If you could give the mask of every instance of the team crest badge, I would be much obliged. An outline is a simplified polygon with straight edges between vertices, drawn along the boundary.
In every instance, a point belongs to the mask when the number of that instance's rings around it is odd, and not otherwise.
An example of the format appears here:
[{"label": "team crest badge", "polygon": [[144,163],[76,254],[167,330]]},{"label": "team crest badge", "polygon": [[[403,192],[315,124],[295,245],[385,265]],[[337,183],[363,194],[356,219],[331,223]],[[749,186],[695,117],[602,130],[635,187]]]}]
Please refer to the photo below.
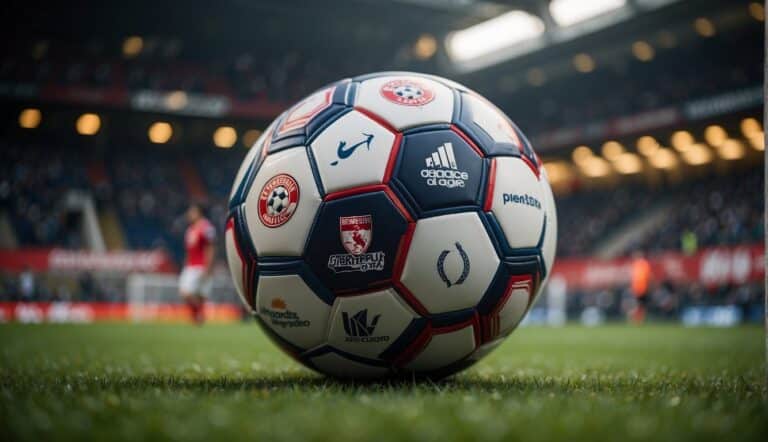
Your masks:
[{"label": "team crest badge", "polygon": [[364,254],[368,249],[370,245],[372,237],[372,215],[363,215],[359,216],[339,217],[341,242],[349,254],[357,256]]},{"label": "team crest badge", "polygon": [[411,106],[422,106],[432,101],[435,96],[434,92],[423,83],[412,79],[398,79],[387,82],[383,85],[380,90],[381,95],[389,101],[400,105]]},{"label": "team crest badge", "polygon": [[292,176],[285,174],[279,174],[268,180],[263,187],[259,195],[258,210],[260,220],[266,227],[273,228],[278,227],[288,222],[296,210],[299,199],[299,187],[297,182]]}]

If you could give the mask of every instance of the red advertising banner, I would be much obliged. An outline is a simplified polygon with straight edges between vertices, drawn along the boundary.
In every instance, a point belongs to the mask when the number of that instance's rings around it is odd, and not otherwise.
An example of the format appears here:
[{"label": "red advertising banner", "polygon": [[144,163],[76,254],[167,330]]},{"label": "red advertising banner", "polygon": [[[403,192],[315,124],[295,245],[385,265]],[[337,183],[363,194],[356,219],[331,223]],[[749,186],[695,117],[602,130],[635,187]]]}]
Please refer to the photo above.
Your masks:
[{"label": "red advertising banner", "polygon": [[29,268],[35,271],[109,271],[126,273],[130,272],[171,273],[176,271],[176,267],[168,254],[163,251],[126,251],[94,252],[78,250],[50,249],[19,249],[15,250],[0,250],[0,270],[16,272]]},{"label": "red advertising banner", "polygon": [[[676,252],[670,252],[648,257],[651,268],[651,281],[694,282],[709,286],[731,283],[738,284],[763,280],[765,273],[765,250],[762,244],[727,247],[719,247],[704,249],[691,256]],[[591,258],[564,258],[556,260],[551,277],[562,277],[570,288],[596,289],[630,284],[633,258],[626,257],[607,260]]]},{"label": "red advertising banner", "polygon": [[[0,322],[12,322],[33,323],[49,322],[58,323],[81,323],[125,321],[150,322],[186,322],[190,321],[189,311],[185,305],[179,304],[146,304],[61,302],[52,303],[40,302],[0,302]],[[231,304],[209,304],[205,306],[205,316],[207,321],[214,322],[235,322],[241,320],[241,310],[238,306]]]}]

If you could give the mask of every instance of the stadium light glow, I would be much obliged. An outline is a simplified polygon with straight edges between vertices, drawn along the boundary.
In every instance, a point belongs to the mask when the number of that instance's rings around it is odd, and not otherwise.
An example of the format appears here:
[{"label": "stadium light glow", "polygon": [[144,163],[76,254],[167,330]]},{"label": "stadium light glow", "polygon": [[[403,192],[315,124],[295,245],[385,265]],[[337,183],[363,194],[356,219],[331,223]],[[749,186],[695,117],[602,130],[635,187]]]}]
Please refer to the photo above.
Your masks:
[{"label": "stadium light glow", "polygon": [[622,144],[616,141],[608,141],[602,145],[602,155],[606,158],[610,160],[614,160],[618,158],[624,152],[624,148]]},{"label": "stadium light glow", "polygon": [[660,146],[657,140],[651,136],[642,136],[637,140],[636,145],[637,148],[640,153],[646,156],[650,156],[654,154],[660,147]]},{"label": "stadium light glow", "polygon": [[694,144],[694,139],[690,132],[683,130],[678,131],[674,132],[670,139],[670,142],[674,148],[680,152],[684,152],[686,150],[692,145]]},{"label": "stadium light glow", "polygon": [[544,32],[545,26],[539,18],[520,10],[515,10],[503,14],[491,19],[461,30],[450,33],[446,38],[446,48],[450,57],[455,61],[464,62],[482,57],[527,40],[535,38]]},{"label": "stadium light glow", "polygon": [[130,36],[125,39],[122,47],[123,55],[127,58],[132,58],[138,55],[142,51],[143,47],[143,39],[138,36]]},{"label": "stadium light glow", "polygon": [[677,157],[671,149],[665,148],[660,148],[653,154],[655,155],[649,157],[648,160],[653,167],[660,169],[672,169],[678,165],[678,161]]},{"label": "stadium light glow", "polygon": [[544,163],[544,167],[547,175],[548,181],[553,185],[557,185],[569,180],[572,176],[572,171],[570,166],[566,163],[562,161],[549,161]]},{"label": "stadium light glow", "polygon": [[748,137],[750,143],[755,150],[761,151],[765,151],[765,139],[764,132],[760,131]]},{"label": "stadium light glow", "polygon": [[245,132],[242,138],[243,145],[247,148],[251,148],[255,143],[261,135],[261,131],[257,129],[250,129]]},{"label": "stadium light glow", "polygon": [[712,161],[712,153],[710,149],[706,146],[702,144],[699,143],[691,145],[689,149],[682,153],[682,157],[685,162],[690,165],[696,166],[708,163],[708,162]]},{"label": "stadium light glow", "polygon": [[213,135],[213,140],[215,145],[220,148],[230,148],[236,143],[237,139],[237,134],[236,130],[232,127],[228,126],[222,126],[217,128]]},{"label": "stadium light glow", "polygon": [[736,160],[745,157],[745,149],[743,144],[741,141],[733,139],[726,139],[718,149],[718,153],[720,157],[726,160]]},{"label": "stadium light glow", "polygon": [[723,127],[718,125],[710,125],[705,129],[704,136],[708,144],[715,147],[719,146],[728,138],[727,133]]},{"label": "stadium light glow", "polygon": [[748,138],[757,133],[762,132],[762,128],[760,124],[757,119],[749,117],[751,118],[746,118],[741,121],[740,127],[742,132],[744,136]]},{"label": "stadium light glow", "polygon": [[169,141],[173,134],[173,128],[169,123],[165,122],[154,122],[150,127],[148,131],[148,135],[149,139],[152,143],[159,144],[163,144]]},{"label": "stadium light glow", "polygon": [[750,15],[756,20],[761,22],[765,20],[765,12],[764,5],[760,2],[751,2],[748,7]]},{"label": "stadium light glow", "polygon": [[639,60],[645,62],[650,61],[654,58],[655,52],[652,46],[648,42],[642,41],[635,41],[632,46],[632,52],[635,57]]},{"label": "stadium light glow", "polygon": [[22,110],[19,115],[18,122],[20,127],[26,129],[34,129],[38,127],[40,123],[42,118],[41,111],[35,108],[28,108]]},{"label": "stadium light glow", "polygon": [[594,156],[592,150],[587,146],[582,145],[575,148],[572,153],[572,158],[575,163],[579,164],[585,161]]},{"label": "stadium light glow", "polygon": [[696,32],[702,37],[707,38],[714,36],[716,32],[715,27],[713,23],[709,18],[700,17],[694,20],[693,26]]},{"label": "stadium light glow", "polygon": [[616,157],[612,164],[618,173],[627,175],[630,174],[634,174],[643,170],[643,163],[640,157],[636,154],[628,152],[625,152]]},{"label": "stadium light glow", "polygon": [[605,160],[599,157],[594,156],[587,158],[580,163],[579,166],[581,170],[584,175],[593,178],[597,178],[605,176],[609,174],[611,169],[609,163]]},{"label": "stadium light glow", "polygon": [[413,50],[415,57],[422,60],[426,60],[434,56],[436,52],[437,48],[437,42],[434,36],[430,34],[422,34],[417,40],[414,45]]},{"label": "stadium light glow", "polygon": [[595,62],[593,58],[589,55],[585,53],[579,53],[574,56],[572,61],[574,66],[577,71],[583,73],[587,73],[592,72],[595,68]]},{"label": "stadium light glow", "polygon": [[165,103],[168,108],[172,110],[179,110],[183,108],[187,105],[188,101],[188,97],[185,91],[175,91],[168,94],[165,98]]},{"label": "stadium light glow", "polygon": [[549,5],[550,14],[555,21],[559,26],[566,27],[590,19],[617,9],[622,7],[626,4],[626,0],[591,0],[587,1],[581,0],[552,0]]},{"label": "stadium light glow", "polygon": [[76,125],[76,130],[78,134],[87,136],[91,136],[97,134],[100,129],[101,123],[101,119],[97,114],[91,113],[86,113],[77,118]]}]

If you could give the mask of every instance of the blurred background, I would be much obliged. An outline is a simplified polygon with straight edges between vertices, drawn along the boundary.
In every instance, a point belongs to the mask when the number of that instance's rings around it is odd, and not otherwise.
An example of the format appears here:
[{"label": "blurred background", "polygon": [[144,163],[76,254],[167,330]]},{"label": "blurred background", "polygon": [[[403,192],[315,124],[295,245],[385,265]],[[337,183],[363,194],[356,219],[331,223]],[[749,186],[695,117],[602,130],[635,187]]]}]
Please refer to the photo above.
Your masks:
[{"label": "blurred background", "polygon": [[[613,321],[668,321],[694,325],[729,326],[761,319],[764,267],[762,81],[765,13],[763,3],[738,0],[380,0],[164,2],[137,0],[130,2],[73,1],[52,3],[7,1],[0,19],[0,261],[0,321],[184,320],[185,311],[177,304],[176,274],[183,258],[184,209],[191,200],[205,201],[222,237],[228,190],[246,150],[275,116],[314,89],[341,78],[380,70],[412,70],[445,76],[473,88],[501,107],[531,139],[555,188],[559,219],[558,260],[548,287],[526,321],[559,324],[570,320],[592,325]],[[234,321],[242,314],[224,262],[223,241],[219,242],[215,295],[207,313],[213,320]]]}]

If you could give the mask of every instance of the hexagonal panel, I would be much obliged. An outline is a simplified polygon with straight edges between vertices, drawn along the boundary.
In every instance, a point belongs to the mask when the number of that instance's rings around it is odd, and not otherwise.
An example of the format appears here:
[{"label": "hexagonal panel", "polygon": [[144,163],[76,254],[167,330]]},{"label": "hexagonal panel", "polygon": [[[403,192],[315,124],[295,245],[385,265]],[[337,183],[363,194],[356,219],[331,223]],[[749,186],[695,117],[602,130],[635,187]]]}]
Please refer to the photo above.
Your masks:
[{"label": "hexagonal panel", "polygon": [[305,258],[312,270],[327,287],[336,292],[366,289],[378,283],[386,282],[391,278],[393,265],[401,239],[407,228],[407,221],[384,192],[380,191],[346,197],[326,202],[321,207],[319,216],[308,243]]},{"label": "hexagonal panel", "polygon": [[461,120],[464,126],[480,139],[480,146],[490,155],[519,155],[523,144],[518,134],[506,116],[495,106],[479,95],[472,93],[461,94],[462,104]]},{"label": "hexagonal panel", "polygon": [[484,178],[485,165],[481,156],[458,134],[450,130],[438,130],[428,132],[409,134],[404,137],[402,152],[395,174],[397,179],[414,199],[421,210],[426,212],[432,210],[460,206],[477,205]]},{"label": "hexagonal panel", "polygon": [[507,157],[499,157],[494,159],[495,163],[495,176],[491,177],[493,190],[490,208],[498,221],[508,243],[511,248],[522,248],[535,247],[538,243],[543,228],[545,208],[544,190],[537,177],[526,163],[519,158]]},{"label": "hexagonal panel", "polygon": [[249,191],[245,201],[245,213],[248,226],[255,247],[259,256],[301,256],[307,236],[321,201],[305,149],[295,148],[269,155],[264,161]]},{"label": "hexagonal panel", "polygon": [[445,332],[437,331],[431,338],[423,350],[410,362],[406,364],[405,369],[416,371],[429,371],[443,368],[462,359],[472,353],[475,348],[474,327],[470,324],[462,328]]},{"label": "hexagonal panel", "polygon": [[335,352],[329,352],[311,357],[308,360],[322,372],[341,378],[375,378],[387,375],[389,371],[386,367],[371,365],[349,359]]},{"label": "hexagonal panel", "polygon": [[475,211],[423,219],[418,221],[406,260],[401,280],[406,287],[424,306],[431,313],[441,313],[474,307],[483,296],[492,281],[500,262],[486,231]]},{"label": "hexagonal panel", "polygon": [[359,112],[353,110],[335,121],[322,132],[310,145],[326,193],[329,193],[357,186],[382,183],[389,158],[396,138],[394,134],[370,118]]},{"label": "hexagonal panel", "polygon": [[389,289],[364,295],[349,297],[337,297],[334,305],[329,334],[328,343],[336,348],[351,354],[371,358],[376,358],[400,336],[417,316],[412,310],[401,301],[394,290]]},{"label": "hexagonal panel", "polygon": [[322,344],[327,328],[331,310],[331,306],[324,303],[304,282],[299,275],[263,275],[259,278],[256,299],[257,313],[268,327],[285,340],[298,347],[306,349]]},{"label": "hexagonal panel", "polygon": [[452,119],[454,100],[453,91],[444,85],[429,78],[413,75],[392,75],[372,78],[362,81],[358,89],[355,106],[364,108],[382,117],[398,130],[421,125],[436,123],[450,123]]},{"label": "hexagonal panel", "polygon": [[336,88],[335,85],[327,88],[319,90],[306,98],[289,110],[285,118],[276,131],[276,135],[280,136],[287,132],[301,128],[307,125],[309,121],[331,105],[333,100],[333,94]]}]

